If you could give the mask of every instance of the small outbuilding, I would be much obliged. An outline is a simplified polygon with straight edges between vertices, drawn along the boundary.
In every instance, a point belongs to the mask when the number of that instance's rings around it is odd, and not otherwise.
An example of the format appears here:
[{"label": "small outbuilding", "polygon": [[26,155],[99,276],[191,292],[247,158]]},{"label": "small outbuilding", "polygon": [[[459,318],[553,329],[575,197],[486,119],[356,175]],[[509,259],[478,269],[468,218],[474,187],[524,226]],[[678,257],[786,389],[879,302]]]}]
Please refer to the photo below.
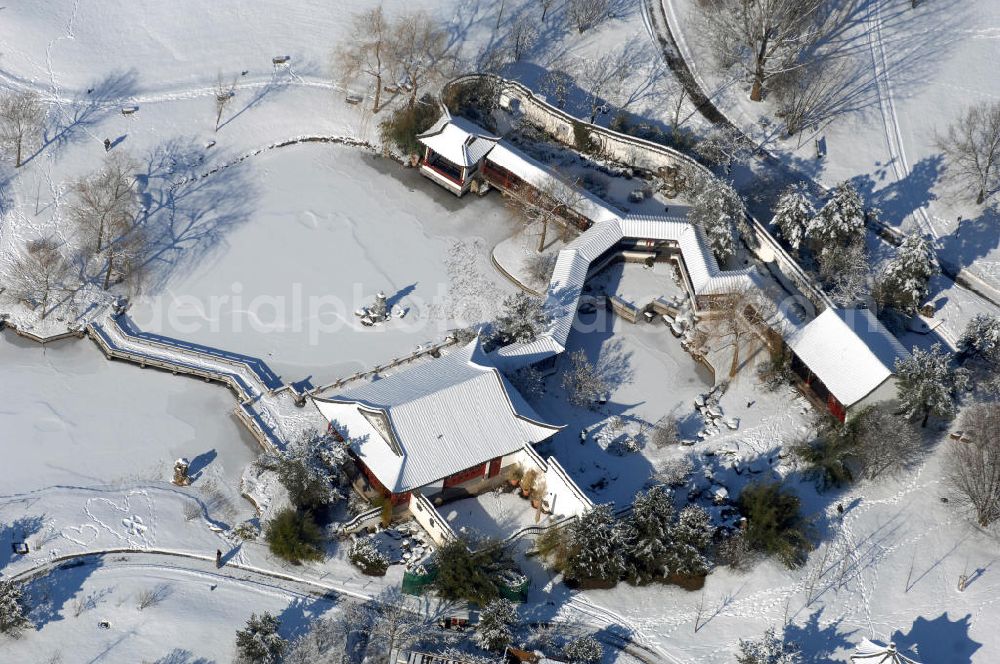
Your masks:
[{"label": "small outbuilding", "polygon": [[896,398],[894,369],[896,360],[907,358],[909,354],[890,331],[868,309],[843,309],[829,308],[811,321],[787,336],[786,343],[792,353],[792,368],[812,393],[827,405],[830,412],[843,422],[850,412],[866,406]]},{"label": "small outbuilding", "polygon": [[460,117],[452,117],[446,110],[443,116],[427,131],[417,136],[417,140],[423,145],[424,151],[419,166],[421,174],[429,178],[458,196],[463,195],[470,187],[474,178],[481,168],[484,159],[500,139],[471,122]]}]

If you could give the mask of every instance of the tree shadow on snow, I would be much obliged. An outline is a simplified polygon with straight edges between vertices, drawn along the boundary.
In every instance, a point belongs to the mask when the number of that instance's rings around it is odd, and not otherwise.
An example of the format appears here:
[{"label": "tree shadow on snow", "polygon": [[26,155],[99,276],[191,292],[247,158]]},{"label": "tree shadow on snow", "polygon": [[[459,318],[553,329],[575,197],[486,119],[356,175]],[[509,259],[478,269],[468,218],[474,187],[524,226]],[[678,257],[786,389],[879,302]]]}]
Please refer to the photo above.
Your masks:
[{"label": "tree shadow on snow", "polygon": [[31,536],[41,531],[45,521],[45,514],[36,516],[26,516],[20,517],[9,524],[0,523],[0,571],[18,557],[14,550],[16,544],[28,541]]},{"label": "tree shadow on snow", "polygon": [[854,646],[849,638],[855,634],[856,630],[841,632],[843,618],[838,618],[824,626],[819,622],[824,609],[820,609],[810,614],[803,624],[790,623],[785,626],[784,633],[785,640],[796,643],[801,649],[805,661],[812,662],[835,661],[834,654],[838,651],[849,650]]},{"label": "tree shadow on snow", "polygon": [[951,664],[972,664],[974,655],[983,645],[972,640],[969,634],[972,620],[971,613],[955,620],[949,620],[948,614],[945,612],[936,618],[930,620],[922,616],[917,618],[906,633],[896,632],[892,639],[901,651],[913,653],[920,662],[937,662]]},{"label": "tree shadow on snow", "polygon": [[81,617],[85,615],[96,622],[103,619],[99,610],[99,602],[91,598],[81,597],[79,610],[65,606],[80,593],[85,582],[104,563],[100,556],[78,558],[58,565],[45,575],[34,579],[26,584],[25,593],[30,610],[28,616],[38,629],[49,623],[72,617],[79,611]]},{"label": "tree shadow on snow", "polygon": [[[55,104],[54,109],[49,115],[49,120],[42,132],[42,143],[35,153],[25,159],[23,163],[28,163],[48,148],[57,151],[89,136],[88,130],[99,122],[104,112],[115,112],[120,111],[122,103],[137,92],[138,76],[136,69],[129,70],[113,72],[89,86],[86,94],[77,94],[75,98]],[[96,140],[94,151],[104,148]]]},{"label": "tree shadow on snow", "polygon": [[205,149],[193,139],[178,138],[166,141],[144,157],[143,170],[137,178],[145,213],[140,222],[149,241],[148,250],[142,261],[148,269],[148,285],[154,293],[161,289],[172,275],[198,263],[220,248],[226,234],[249,219],[258,197],[257,186],[251,181],[248,167],[234,160],[226,164],[223,158],[216,161],[223,164],[212,168],[205,163]]}]

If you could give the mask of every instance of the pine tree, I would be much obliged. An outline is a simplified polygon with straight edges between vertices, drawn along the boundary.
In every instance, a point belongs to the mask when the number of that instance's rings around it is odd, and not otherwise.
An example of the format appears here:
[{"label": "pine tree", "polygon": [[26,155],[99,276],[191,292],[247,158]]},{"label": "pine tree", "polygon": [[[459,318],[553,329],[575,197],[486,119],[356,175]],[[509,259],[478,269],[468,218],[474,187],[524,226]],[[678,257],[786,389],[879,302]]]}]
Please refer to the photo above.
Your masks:
[{"label": "pine tree", "polygon": [[279,662],[287,646],[287,641],[277,633],[281,622],[267,611],[259,616],[255,613],[251,614],[244,629],[238,630],[236,634],[237,660],[242,664],[275,664]]},{"label": "pine tree", "polygon": [[288,492],[291,500],[300,509],[312,510],[333,504],[344,497],[344,492],[340,489],[345,479],[343,468],[348,458],[346,443],[337,440],[330,434],[311,431],[304,434],[285,449],[273,455],[264,455],[256,463],[262,467],[275,471],[279,479]]},{"label": "pine tree", "polygon": [[714,530],[710,516],[703,508],[696,506],[688,506],[681,511],[676,522],[669,530],[669,545],[667,550],[666,565],[670,573],[688,577],[706,575],[709,569],[709,562],[705,554],[710,545]]},{"label": "pine tree", "polygon": [[481,611],[478,625],[476,627],[475,639],[478,645],[484,649],[497,651],[502,650],[512,642],[513,638],[512,627],[517,623],[517,615],[515,606],[510,600],[503,598],[497,598],[488,603]]},{"label": "pine tree", "polygon": [[816,214],[815,208],[808,195],[804,183],[800,183],[789,186],[777,201],[774,211],[773,222],[776,226],[781,237],[797,252],[805,241],[809,224]]},{"label": "pine tree", "polygon": [[633,501],[633,507],[630,519],[631,528],[634,533],[634,539],[629,551],[628,576],[632,583],[644,583],[665,575],[666,563],[669,553],[669,539],[675,516],[673,505],[669,491],[661,486],[655,486],[647,491],[638,493]]},{"label": "pine tree", "polygon": [[586,635],[577,638],[567,643],[563,649],[563,654],[568,661],[572,664],[595,664],[601,661],[604,652],[602,644],[592,635]]},{"label": "pine tree", "polygon": [[590,580],[611,583],[617,582],[626,571],[625,551],[627,551],[630,538],[627,527],[615,518],[610,504],[599,505],[579,516],[568,528],[568,554],[564,570],[566,577],[578,581]]},{"label": "pine tree", "polygon": [[861,237],[865,223],[864,204],[858,192],[850,182],[845,181],[836,187],[831,197],[814,218],[810,221],[806,230],[806,238],[812,246],[820,252],[834,251]]},{"label": "pine tree", "polygon": [[691,205],[688,218],[704,230],[711,250],[718,259],[724,260],[735,254],[739,236],[750,237],[750,229],[747,223],[743,203],[735,189],[728,183],[710,176],[699,173],[693,177],[690,185],[689,198]]},{"label": "pine tree", "polygon": [[740,652],[737,656],[737,664],[800,664],[803,660],[797,644],[785,642],[776,637],[774,627],[769,627],[761,639],[739,640]]},{"label": "pine tree", "polygon": [[1000,366],[1000,316],[981,313],[975,315],[970,321],[958,342],[958,348],[964,357],[979,358],[984,360],[995,366]]},{"label": "pine tree", "polygon": [[929,280],[941,272],[935,252],[929,240],[917,235],[910,235],[903,241],[896,256],[888,262],[882,273],[879,288],[882,303],[906,313],[914,313],[927,296]]},{"label": "pine tree", "polygon": [[928,352],[918,348],[914,348],[910,357],[905,359],[897,359],[895,369],[897,376],[897,390],[899,400],[907,416],[922,415],[922,426],[926,426],[929,416],[933,414],[944,419],[950,419],[955,415],[957,399],[968,384],[967,372],[963,369],[953,367],[951,354],[942,350],[941,343],[935,343]]},{"label": "pine tree", "polygon": [[15,637],[23,630],[29,627],[31,623],[25,614],[27,609],[23,596],[22,585],[12,580],[6,579],[0,579],[0,633],[8,634]]},{"label": "pine tree", "polygon": [[503,299],[503,311],[493,322],[493,333],[491,340],[495,346],[500,347],[515,343],[523,343],[533,341],[545,328],[548,324],[550,319],[543,307],[542,301],[523,292],[519,291]]}]

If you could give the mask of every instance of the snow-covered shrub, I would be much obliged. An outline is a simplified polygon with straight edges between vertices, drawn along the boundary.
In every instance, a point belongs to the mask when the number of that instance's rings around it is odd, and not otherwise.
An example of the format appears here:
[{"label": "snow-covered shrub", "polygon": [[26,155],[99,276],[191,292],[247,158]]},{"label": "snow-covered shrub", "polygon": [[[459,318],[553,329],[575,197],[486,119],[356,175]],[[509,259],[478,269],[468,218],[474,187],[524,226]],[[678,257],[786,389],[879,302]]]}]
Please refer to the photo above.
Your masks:
[{"label": "snow-covered shrub", "polygon": [[389,565],[389,559],[377,546],[372,537],[360,537],[353,542],[349,554],[350,561],[367,575],[378,576],[384,575]]},{"label": "snow-covered shrub", "polygon": [[479,622],[476,627],[475,640],[478,645],[484,649],[495,651],[502,650],[512,642],[513,638],[512,627],[517,623],[517,615],[515,606],[511,601],[504,598],[497,598],[485,605],[480,613]]},{"label": "snow-covered shrub", "polygon": [[648,491],[637,494],[633,502],[633,509],[629,519],[629,526],[632,537],[628,551],[628,577],[632,583],[641,583],[672,577],[678,582],[704,576],[708,572],[709,562],[706,555],[714,532],[708,513],[696,506],[689,506],[675,516],[670,492],[662,487],[654,487]]},{"label": "snow-covered shrub", "polygon": [[237,654],[236,661],[240,664],[275,664],[280,661],[287,647],[287,641],[277,633],[281,622],[267,611],[259,615],[253,612],[247,622],[246,627],[236,632],[236,646]]},{"label": "snow-covered shrub", "polygon": [[245,541],[254,541],[260,533],[259,528],[251,521],[244,521],[234,527],[233,534]]},{"label": "snow-covered shrub", "polygon": [[687,483],[694,469],[694,464],[689,454],[679,457],[665,460],[658,468],[656,474],[656,480],[668,486],[675,487],[682,486]]},{"label": "snow-covered shrub", "polygon": [[783,641],[776,636],[774,628],[770,626],[760,639],[740,640],[739,645],[740,652],[737,656],[737,664],[800,664],[803,660],[797,644]]},{"label": "snow-covered shrub", "polygon": [[566,542],[567,554],[563,571],[567,579],[585,584],[614,585],[626,571],[627,529],[614,515],[610,504],[597,506],[580,516],[565,529],[567,537]]},{"label": "snow-covered shrub", "polygon": [[969,322],[959,340],[958,347],[963,356],[967,358],[980,358],[995,366],[1000,366],[1000,316],[981,313],[975,315]]},{"label": "snow-covered shrub", "polygon": [[308,513],[300,513],[293,509],[284,509],[265,525],[265,538],[272,553],[293,563],[297,564],[302,560],[319,560],[323,557],[319,547],[322,539],[320,530]]},{"label": "snow-covered shrub", "polygon": [[929,416],[932,414],[943,419],[951,419],[956,413],[958,400],[968,383],[968,373],[965,369],[957,368],[952,365],[952,354],[943,350],[940,343],[935,343],[928,352],[915,347],[910,357],[896,360],[897,387],[898,399],[903,410],[909,417],[922,416],[922,426],[926,426]]},{"label": "snow-covered shrub", "polygon": [[652,443],[658,448],[663,448],[678,444],[680,438],[678,424],[676,417],[669,415],[662,418],[654,425],[651,437]]},{"label": "snow-covered shrub", "polygon": [[521,290],[504,298],[501,313],[492,321],[492,329],[491,344],[496,347],[501,347],[515,343],[521,343],[533,341],[545,328],[548,324],[550,319],[548,313],[544,310],[542,300],[529,295]]},{"label": "snow-covered shrub", "polygon": [[837,185],[829,199],[810,222],[806,230],[806,237],[811,246],[821,255],[825,252],[838,250],[859,239],[864,234],[865,216],[864,205],[860,195],[849,180]]},{"label": "snow-covered shrub", "polygon": [[914,314],[927,297],[929,281],[934,276],[940,273],[940,267],[933,247],[929,240],[918,235],[909,235],[903,241],[896,255],[885,265],[878,279],[877,299],[883,306],[887,306],[907,314]]},{"label": "snow-covered shrub", "polygon": [[258,466],[275,472],[295,506],[304,510],[318,509],[337,502],[344,494],[340,487],[344,482],[343,467],[347,460],[346,443],[336,440],[332,434],[314,431],[306,433],[289,445],[287,449],[274,455],[264,455],[256,462]]},{"label": "snow-covered shrub", "polygon": [[719,543],[717,558],[718,562],[728,566],[734,570],[742,572],[750,569],[755,561],[757,555],[751,548],[743,530],[736,530]]},{"label": "snow-covered shrub", "polygon": [[665,565],[669,574],[687,578],[703,576],[708,573],[710,564],[707,555],[715,529],[707,512],[699,506],[691,505],[683,509],[669,529],[669,540]]},{"label": "snow-covered shrub", "polygon": [[563,648],[563,654],[567,660],[573,664],[595,664],[601,661],[603,654],[603,645],[592,635],[586,635],[577,638],[567,643]]},{"label": "snow-covered shrub", "polygon": [[750,238],[750,230],[746,220],[743,202],[736,191],[729,183],[695,170],[690,176],[688,195],[691,205],[688,217],[691,222],[699,226],[704,230],[711,250],[718,259],[725,260],[735,253],[739,236]]},{"label": "snow-covered shrub", "polygon": [[0,633],[16,637],[25,629],[32,625],[26,615],[27,609],[23,595],[22,585],[10,579],[0,579]]},{"label": "snow-covered shrub", "polygon": [[789,186],[782,194],[775,205],[773,222],[777,228],[779,234],[797,253],[805,241],[808,226],[816,212],[804,184],[800,182]]},{"label": "snow-covered shrub", "polygon": [[740,512],[747,519],[746,538],[750,548],[778,558],[789,568],[799,567],[803,564],[812,545],[810,541],[811,527],[808,521],[800,514],[800,499],[779,482],[758,482],[745,487],[741,492],[737,502]]}]

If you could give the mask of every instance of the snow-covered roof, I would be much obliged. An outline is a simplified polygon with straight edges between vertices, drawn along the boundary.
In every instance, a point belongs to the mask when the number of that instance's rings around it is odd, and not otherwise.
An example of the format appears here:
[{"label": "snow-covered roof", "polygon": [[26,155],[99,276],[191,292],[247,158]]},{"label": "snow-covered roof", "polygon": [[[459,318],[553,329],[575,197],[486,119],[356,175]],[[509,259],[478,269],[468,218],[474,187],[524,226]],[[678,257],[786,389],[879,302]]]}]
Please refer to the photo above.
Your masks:
[{"label": "snow-covered roof", "polygon": [[829,308],[814,319],[789,335],[787,343],[804,364],[819,378],[830,392],[845,406],[851,406],[875,390],[893,374],[896,359],[908,357],[908,352],[868,309],[841,309]]},{"label": "snow-covered roof", "polygon": [[671,206],[680,212],[672,215],[637,215],[615,216],[596,224],[559,251],[547,291],[544,306],[551,319],[549,329],[536,340],[499,349],[495,353],[501,366],[510,370],[530,365],[563,352],[574,323],[581,293],[592,263],[625,238],[671,241],[678,245],[696,295],[710,295],[733,292],[749,286],[762,287],[763,281],[754,268],[732,271],[721,271],[708,246],[702,229],[686,220],[686,208]]},{"label": "snow-covered roof", "polygon": [[887,647],[870,641],[866,637],[858,647],[856,653],[850,656],[852,664],[918,664],[916,661],[902,655],[898,651],[894,643],[890,643]]},{"label": "snow-covered roof", "polygon": [[438,359],[363,385],[330,398],[314,398],[314,402],[321,412],[350,443],[355,454],[385,487],[396,493],[406,492],[549,438],[561,428],[543,423],[531,407],[496,368],[491,365],[475,341]]},{"label": "snow-covered roof", "polygon": [[609,204],[585,189],[577,187],[559,178],[548,168],[522,152],[506,141],[500,140],[487,155],[488,161],[509,171],[535,188],[544,190],[548,187],[554,187],[556,191],[561,189],[573,191],[574,195],[564,197],[576,201],[574,208],[577,213],[596,223],[618,218],[622,213]]},{"label": "snow-covered roof", "polygon": [[501,139],[488,133],[477,125],[460,117],[452,117],[447,112],[427,131],[417,136],[417,140],[448,161],[460,166],[470,167],[478,163],[497,143]]}]

